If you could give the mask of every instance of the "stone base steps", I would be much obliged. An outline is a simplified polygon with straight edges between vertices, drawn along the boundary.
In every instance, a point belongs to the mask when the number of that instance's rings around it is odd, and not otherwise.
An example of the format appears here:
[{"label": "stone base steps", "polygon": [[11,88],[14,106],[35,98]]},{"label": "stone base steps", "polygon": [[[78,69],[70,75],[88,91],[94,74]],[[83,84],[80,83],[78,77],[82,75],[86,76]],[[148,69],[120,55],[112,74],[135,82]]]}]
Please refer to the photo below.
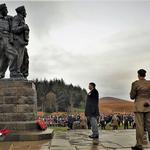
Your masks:
[{"label": "stone base steps", "polygon": [[48,130],[40,131],[41,130],[37,131],[39,130],[33,131],[15,131],[5,137],[2,141],[2,142],[7,141],[35,141],[44,140],[48,139],[46,140],[52,139],[54,134],[54,130],[50,129],[46,129]]}]

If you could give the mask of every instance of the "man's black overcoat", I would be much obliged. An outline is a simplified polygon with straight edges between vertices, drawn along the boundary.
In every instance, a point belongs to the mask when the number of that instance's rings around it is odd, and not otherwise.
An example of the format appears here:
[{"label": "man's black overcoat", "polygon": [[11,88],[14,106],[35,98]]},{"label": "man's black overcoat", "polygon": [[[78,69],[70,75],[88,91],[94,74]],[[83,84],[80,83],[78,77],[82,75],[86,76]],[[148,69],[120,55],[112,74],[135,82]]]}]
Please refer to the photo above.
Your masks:
[{"label": "man's black overcoat", "polygon": [[98,107],[99,103],[99,94],[97,90],[95,89],[92,90],[88,93],[87,98],[85,110],[85,116],[90,117],[95,117],[99,116],[99,105]]}]

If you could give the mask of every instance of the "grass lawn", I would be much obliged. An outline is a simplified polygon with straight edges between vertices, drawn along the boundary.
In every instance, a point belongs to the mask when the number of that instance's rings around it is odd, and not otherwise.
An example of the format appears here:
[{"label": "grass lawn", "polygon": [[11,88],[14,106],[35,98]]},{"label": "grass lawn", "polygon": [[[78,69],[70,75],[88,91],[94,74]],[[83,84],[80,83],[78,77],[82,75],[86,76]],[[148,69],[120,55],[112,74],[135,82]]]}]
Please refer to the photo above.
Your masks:
[{"label": "grass lawn", "polygon": [[68,128],[66,127],[49,127],[49,128],[54,130],[54,132],[66,132]]},{"label": "grass lawn", "polygon": [[[66,132],[68,128],[66,127],[49,127],[50,129],[54,129],[54,132],[57,132],[55,133],[60,132]],[[109,125],[107,125],[106,128],[106,130],[112,130],[112,127]],[[124,130],[124,128],[125,127],[122,126],[118,127],[118,130]],[[130,127],[129,125],[129,129],[133,129]],[[99,128],[100,128],[100,127],[99,126]]]},{"label": "grass lawn", "polygon": [[[106,126],[106,130],[112,130],[112,128],[109,124]],[[124,126],[120,125],[122,126],[118,127],[118,130],[124,130]],[[129,125],[129,129],[132,129],[131,125],[130,127]]]}]

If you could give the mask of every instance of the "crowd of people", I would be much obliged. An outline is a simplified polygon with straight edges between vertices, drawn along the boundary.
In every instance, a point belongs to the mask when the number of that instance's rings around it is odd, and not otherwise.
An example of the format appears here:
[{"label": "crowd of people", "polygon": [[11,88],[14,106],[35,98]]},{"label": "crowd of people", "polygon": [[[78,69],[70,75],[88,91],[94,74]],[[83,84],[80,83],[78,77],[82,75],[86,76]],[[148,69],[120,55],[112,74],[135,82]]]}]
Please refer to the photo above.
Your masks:
[{"label": "crowd of people", "polygon": [[[124,129],[130,129],[130,128],[134,129],[135,127],[135,118],[134,114],[101,114],[99,118],[98,119],[98,126],[102,128],[103,130],[107,129],[107,126],[109,126],[109,129],[113,129],[114,130],[120,128],[118,127],[122,127]],[[45,121],[48,127],[54,126],[55,127],[68,127],[68,129],[73,129],[74,124],[81,124],[81,122],[86,121],[87,127],[89,129],[91,128],[90,123],[87,119],[79,114],[75,115],[48,115],[41,118],[42,119]]]},{"label": "crowd of people", "polygon": [[46,122],[47,126],[51,127],[49,126],[63,127],[67,127],[68,125],[68,128],[72,129],[73,125],[74,122],[76,121],[80,122],[80,115],[49,115],[45,116],[39,119],[42,119]]},{"label": "crowd of people", "polygon": [[119,114],[112,114],[108,115],[102,114],[100,117],[100,122],[99,126],[100,125],[102,129],[106,129],[107,124],[108,125],[111,126],[113,130],[117,130],[118,128],[122,126],[124,129],[128,129],[130,128],[134,129],[135,127],[135,115],[133,114],[123,114],[125,115]]}]

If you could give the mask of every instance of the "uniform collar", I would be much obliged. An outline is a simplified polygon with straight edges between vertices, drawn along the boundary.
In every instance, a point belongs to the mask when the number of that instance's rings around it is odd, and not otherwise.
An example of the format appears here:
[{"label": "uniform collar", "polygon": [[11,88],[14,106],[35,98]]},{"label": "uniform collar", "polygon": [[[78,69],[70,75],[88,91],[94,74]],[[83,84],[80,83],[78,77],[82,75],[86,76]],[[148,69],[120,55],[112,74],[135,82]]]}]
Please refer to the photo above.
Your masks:
[{"label": "uniform collar", "polygon": [[145,79],[139,79],[139,81],[145,81],[147,79],[143,78]]},{"label": "uniform collar", "polygon": [[23,15],[19,14],[17,14],[19,18],[20,18],[24,20],[25,19]]},{"label": "uniform collar", "polygon": [[95,89],[94,87],[91,91],[90,89],[90,92],[95,90]]}]

